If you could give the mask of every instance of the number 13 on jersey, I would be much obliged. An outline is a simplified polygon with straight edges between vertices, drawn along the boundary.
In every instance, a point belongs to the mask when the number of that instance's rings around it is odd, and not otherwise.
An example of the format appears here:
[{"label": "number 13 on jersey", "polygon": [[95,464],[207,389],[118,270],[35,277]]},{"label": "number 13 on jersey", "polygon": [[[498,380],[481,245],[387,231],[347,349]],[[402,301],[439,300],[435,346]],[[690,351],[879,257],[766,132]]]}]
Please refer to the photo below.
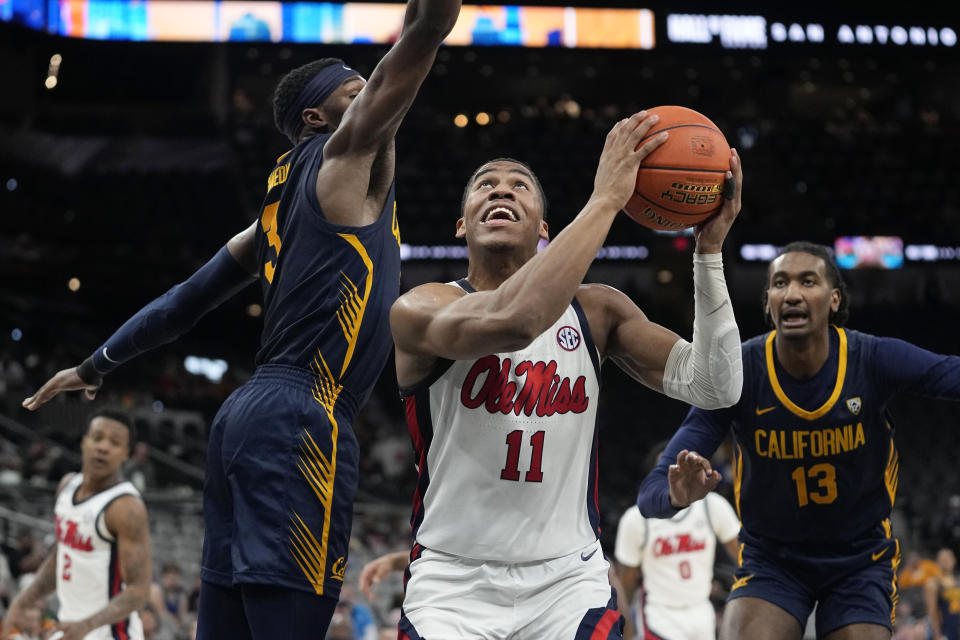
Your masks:
[{"label": "number 13 on jersey", "polygon": [[[836,468],[830,463],[820,463],[807,468],[803,466],[796,467],[791,475],[795,483],[797,492],[798,506],[803,507],[808,505],[811,501],[817,504],[829,504],[835,501],[837,497]],[[817,482],[811,491],[808,487],[808,483]]]}]

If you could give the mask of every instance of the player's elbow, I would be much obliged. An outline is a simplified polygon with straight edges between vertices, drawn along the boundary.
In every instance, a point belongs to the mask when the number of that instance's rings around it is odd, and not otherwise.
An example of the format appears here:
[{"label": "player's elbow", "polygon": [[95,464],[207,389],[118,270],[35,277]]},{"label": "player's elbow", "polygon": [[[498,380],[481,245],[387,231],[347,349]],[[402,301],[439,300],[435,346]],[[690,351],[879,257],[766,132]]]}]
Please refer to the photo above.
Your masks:
[{"label": "player's elbow", "polygon": [[707,410],[715,410],[730,407],[738,403],[741,395],[742,385],[742,377],[738,380],[727,382],[715,388],[713,393],[709,395],[705,395],[694,404],[699,408]]},{"label": "player's elbow", "polygon": [[145,581],[141,583],[131,584],[125,586],[125,592],[129,594],[130,604],[134,607],[133,610],[139,610],[146,606],[149,602],[150,590],[150,583]]},{"label": "player's elbow", "polygon": [[726,369],[716,382],[714,402],[716,406],[710,407],[710,409],[718,409],[730,407],[738,403],[742,394],[743,378],[742,366],[731,366]]}]

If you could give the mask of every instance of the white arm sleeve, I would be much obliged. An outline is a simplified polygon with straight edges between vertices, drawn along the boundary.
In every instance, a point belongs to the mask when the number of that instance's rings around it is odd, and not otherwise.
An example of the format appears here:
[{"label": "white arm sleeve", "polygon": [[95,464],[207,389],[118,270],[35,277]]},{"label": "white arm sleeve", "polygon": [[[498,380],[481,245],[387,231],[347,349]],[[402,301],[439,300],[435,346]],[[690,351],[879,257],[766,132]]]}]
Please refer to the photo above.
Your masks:
[{"label": "white arm sleeve", "polygon": [[670,353],[664,371],[663,388],[666,395],[704,409],[716,409],[731,406],[739,400],[743,381],[740,337],[724,277],[721,254],[695,254],[694,259],[695,311],[692,344],[682,339],[675,344]]}]

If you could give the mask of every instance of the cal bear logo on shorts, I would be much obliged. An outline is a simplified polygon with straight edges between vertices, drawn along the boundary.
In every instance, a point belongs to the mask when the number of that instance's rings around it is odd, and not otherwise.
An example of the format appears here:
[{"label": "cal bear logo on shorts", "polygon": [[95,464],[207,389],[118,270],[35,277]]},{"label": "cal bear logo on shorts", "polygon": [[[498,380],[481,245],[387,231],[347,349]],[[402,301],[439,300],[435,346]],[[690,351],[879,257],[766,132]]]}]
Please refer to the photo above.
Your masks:
[{"label": "cal bear logo on shorts", "polygon": [[557,341],[560,347],[567,351],[573,351],[579,346],[581,339],[579,332],[574,328],[570,326],[562,326],[557,333]]},{"label": "cal bear logo on shorts", "polygon": [[338,580],[343,581],[346,567],[346,562],[345,558],[341,555],[334,563],[332,569],[332,573],[331,578]]}]

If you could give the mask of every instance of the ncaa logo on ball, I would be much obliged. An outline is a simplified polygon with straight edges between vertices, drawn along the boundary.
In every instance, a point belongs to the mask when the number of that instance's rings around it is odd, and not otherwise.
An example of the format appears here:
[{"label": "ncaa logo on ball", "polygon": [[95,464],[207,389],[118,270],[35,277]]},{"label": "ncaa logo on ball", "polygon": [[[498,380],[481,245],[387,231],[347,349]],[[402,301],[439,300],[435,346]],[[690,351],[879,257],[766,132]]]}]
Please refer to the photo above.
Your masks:
[{"label": "ncaa logo on ball", "polygon": [[574,328],[570,326],[562,326],[557,333],[557,342],[561,348],[567,351],[573,351],[579,346],[581,339],[579,332]]}]

